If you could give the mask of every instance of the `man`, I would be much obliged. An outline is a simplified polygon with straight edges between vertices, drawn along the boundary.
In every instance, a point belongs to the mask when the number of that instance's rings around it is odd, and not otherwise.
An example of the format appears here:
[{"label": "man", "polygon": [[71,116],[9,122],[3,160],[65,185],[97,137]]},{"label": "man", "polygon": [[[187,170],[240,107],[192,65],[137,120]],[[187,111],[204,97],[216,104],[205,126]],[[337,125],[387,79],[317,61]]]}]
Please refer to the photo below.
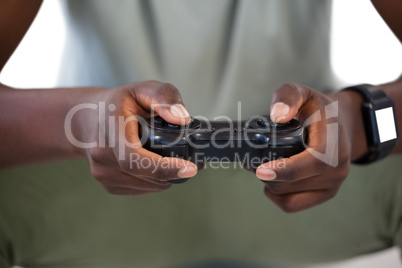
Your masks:
[{"label": "man", "polygon": [[[0,132],[2,142],[1,167],[7,167],[80,157],[85,157],[90,166],[80,160],[23,168],[6,169],[2,173],[2,238],[1,255],[4,266],[15,264],[30,266],[125,267],[130,265],[142,267],[158,267],[218,260],[264,264],[272,262],[329,261],[377,250],[401,243],[400,208],[398,157],[349,172],[351,162],[366,158],[368,151],[365,127],[361,112],[364,97],[355,90],[324,94],[300,84],[307,84],[316,89],[330,87],[333,83],[328,60],[328,25],[330,1],[305,1],[297,4],[289,1],[222,1],[218,4],[192,1],[122,1],[118,4],[104,1],[84,1],[77,3],[71,1],[65,3],[71,25],[60,84],[81,87],[50,90],[18,90],[2,85],[0,123],[6,131]],[[113,132],[105,137],[105,147],[98,135],[103,118],[123,118],[127,122],[124,135],[130,145],[138,142],[137,125],[128,119],[132,116],[148,117],[152,109],[170,123],[183,124],[189,122],[189,114],[209,116],[228,115],[233,118],[238,112],[237,102],[241,101],[243,117],[267,113],[270,91],[284,81],[296,81],[279,86],[272,94],[271,120],[284,123],[295,117],[304,121],[317,111],[336,106],[338,132],[332,134],[327,127],[335,119],[321,120],[308,127],[308,147],[317,153],[325,154],[332,138],[338,136],[336,163],[321,159],[307,150],[284,161],[284,166],[270,162],[259,167],[255,174],[264,182],[264,194],[285,212],[297,212],[323,203],[336,195],[346,177],[345,185],[333,201],[294,215],[287,215],[275,210],[260,192],[262,184],[252,175],[238,169],[232,171],[205,169],[186,185],[171,187],[169,180],[196,176],[197,168],[192,162],[170,158],[163,158],[140,147],[126,148],[125,160],[119,159],[119,141]],[[33,1],[29,6],[15,1],[5,1],[1,10],[2,67],[22,37],[39,8],[40,1]],[[402,5],[391,1],[372,1],[396,35],[402,37],[397,14]],[[65,122],[68,114],[82,104],[91,104],[91,108],[77,110],[71,118],[71,134],[76,140],[87,144],[96,142],[90,149],[76,146],[67,138]],[[400,80],[380,86],[396,103],[396,118],[400,120]],[[89,171],[109,193],[123,195],[136,195],[161,192],[155,195],[128,198],[108,195],[88,179]],[[135,154],[153,164],[144,168],[130,165],[130,154]],[[377,180],[384,172],[389,172],[385,180]],[[113,121],[106,121],[105,129],[109,130]],[[99,115],[100,106],[105,107],[105,115]],[[151,79],[169,81],[173,84],[162,83]],[[401,152],[400,143],[393,152]]]}]

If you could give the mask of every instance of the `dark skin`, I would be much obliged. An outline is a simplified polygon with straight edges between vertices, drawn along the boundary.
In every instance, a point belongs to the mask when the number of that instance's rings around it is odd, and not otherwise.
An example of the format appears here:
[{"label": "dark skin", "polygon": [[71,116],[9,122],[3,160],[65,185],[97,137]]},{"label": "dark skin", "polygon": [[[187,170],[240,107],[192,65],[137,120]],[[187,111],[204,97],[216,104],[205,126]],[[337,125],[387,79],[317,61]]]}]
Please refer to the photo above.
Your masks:
[{"label": "dark skin", "polygon": [[[0,168],[79,157],[86,157],[89,161],[94,178],[101,182],[107,191],[114,194],[135,195],[163,191],[170,187],[169,179],[193,177],[197,172],[197,167],[189,161],[159,156],[138,146],[126,149],[126,160],[119,160],[117,148],[99,147],[84,149],[72,145],[65,135],[64,121],[69,111],[78,104],[87,103],[98,104],[103,101],[108,108],[111,103],[117,108],[112,111],[106,110],[106,118],[110,116],[128,118],[134,115],[145,117],[150,116],[152,104],[175,105],[182,112],[180,117],[167,106],[158,106],[153,110],[167,121],[176,124],[186,124],[190,119],[185,110],[179,91],[172,85],[154,81],[148,81],[120,86],[112,90],[98,87],[46,90],[35,89],[22,91],[0,84]],[[274,121],[284,123],[295,117],[301,120],[307,119],[310,115],[335,101],[339,103],[338,129],[339,153],[336,166],[332,166],[314,157],[310,152],[306,151],[284,160],[285,167],[274,162],[267,163],[257,168],[257,177],[266,181],[279,181],[283,183],[265,183],[265,195],[285,212],[297,212],[325,202],[334,196],[347,176],[351,161],[358,159],[367,152],[367,148],[360,108],[362,101],[361,96],[354,92],[338,92],[328,96],[302,85],[288,83],[280,86],[274,93],[271,108],[271,117]],[[41,1],[3,0],[0,4],[0,37],[2,41],[0,53],[0,66],[3,68],[27,30],[41,5]],[[76,113],[72,119],[71,131],[78,140],[85,142],[97,140],[98,130],[98,111],[86,109]],[[395,0],[372,0],[374,5],[398,38],[402,41],[402,2]],[[328,121],[322,120],[309,126],[309,147],[318,152],[326,153],[327,143],[326,130]],[[400,134],[402,132],[402,78],[380,86],[394,99]],[[148,168],[136,168],[129,165],[129,153],[134,153],[155,163],[164,163],[171,168],[166,168],[153,164]],[[137,124],[133,121],[127,125],[125,134],[130,144],[138,142]],[[393,151],[399,154],[402,150],[401,141]],[[114,139],[110,135],[106,135],[106,140]],[[107,120],[106,129],[111,124]]]}]

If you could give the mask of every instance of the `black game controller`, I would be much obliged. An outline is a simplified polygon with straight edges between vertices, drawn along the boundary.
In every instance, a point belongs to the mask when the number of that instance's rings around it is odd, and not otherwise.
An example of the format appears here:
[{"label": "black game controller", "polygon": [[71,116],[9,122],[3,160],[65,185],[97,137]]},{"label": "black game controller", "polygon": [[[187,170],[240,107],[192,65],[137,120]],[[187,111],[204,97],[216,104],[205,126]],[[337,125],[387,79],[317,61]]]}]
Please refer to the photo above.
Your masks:
[{"label": "black game controller", "polygon": [[[300,122],[294,119],[287,123],[283,124],[273,123],[268,116],[256,116],[244,121],[232,121],[228,120],[214,121],[210,121],[204,118],[193,118],[189,124],[185,125],[176,125],[168,123],[160,117],[156,116],[140,122],[140,132],[141,142],[144,148],[163,156],[180,158],[188,160],[194,163],[198,166],[202,166],[206,162],[215,162],[219,161],[232,162],[241,162],[255,170],[260,164],[277,159],[286,158],[301,152],[305,149],[305,141],[306,132]],[[178,180],[175,182],[183,182],[183,180]]]}]

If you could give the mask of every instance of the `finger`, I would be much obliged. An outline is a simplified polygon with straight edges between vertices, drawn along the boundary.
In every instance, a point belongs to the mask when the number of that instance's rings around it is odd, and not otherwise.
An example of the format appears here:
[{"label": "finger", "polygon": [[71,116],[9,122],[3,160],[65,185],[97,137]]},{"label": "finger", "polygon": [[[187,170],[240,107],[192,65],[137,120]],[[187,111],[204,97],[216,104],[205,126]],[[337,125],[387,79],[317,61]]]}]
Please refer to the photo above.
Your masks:
[{"label": "finger", "polygon": [[[122,171],[132,175],[141,175],[146,176],[160,180],[165,180],[181,178],[189,178],[195,176],[197,172],[197,167],[194,163],[182,159],[167,157],[163,157],[147,150],[143,148],[138,135],[138,124],[136,116],[131,116],[131,117],[124,119],[124,123],[119,122],[118,138],[114,141],[118,144],[113,149],[114,154]],[[121,117],[119,120],[122,121]]]},{"label": "finger", "polygon": [[135,176],[136,175],[144,176],[158,180],[165,181],[181,178],[189,178],[195,176],[197,173],[197,166],[193,163],[189,161],[177,158],[169,157],[163,157],[159,155],[142,148],[138,148],[128,153],[126,159],[119,161],[119,165],[122,171]]},{"label": "finger", "polygon": [[[182,159],[167,157],[165,158],[159,155],[149,151],[143,148],[138,135],[138,118],[132,115],[131,117],[124,119],[124,123],[119,122],[118,138],[114,141],[118,144],[113,149],[114,154],[122,171],[134,175],[142,175],[162,180],[166,180],[180,178],[189,178],[194,176],[197,172],[197,167],[194,163]],[[121,117],[119,120],[122,121]]]},{"label": "finger", "polygon": [[264,164],[258,167],[256,172],[256,176],[260,179],[264,181],[292,182],[319,175],[329,171],[332,167],[325,162],[319,159],[312,155],[309,151],[306,150],[301,153],[290,157],[285,159],[275,160]]},{"label": "finger", "polygon": [[136,177],[152,182],[156,182],[166,184],[180,184],[188,181],[190,179],[188,178],[174,179],[170,179],[167,181],[162,181],[155,179],[151,177],[140,175],[136,175]]},{"label": "finger", "polygon": [[167,182],[157,181],[156,180],[152,181],[145,180],[139,177],[126,174],[120,172],[120,174],[113,174],[113,176],[106,179],[102,184],[106,185],[110,185],[112,187],[124,188],[141,191],[148,191],[148,192],[164,190],[170,188],[171,184]]},{"label": "finger", "polygon": [[189,113],[185,107],[182,99],[181,95],[176,87],[171,84],[167,83],[163,83],[156,81],[146,81],[148,82],[141,83],[136,87],[134,89],[136,99],[141,106],[145,109],[150,111],[154,111],[168,122],[175,124],[184,125],[190,122],[191,118]]},{"label": "finger", "polygon": [[327,190],[341,186],[341,181],[343,180],[340,176],[335,174],[335,175],[316,176],[314,177],[292,182],[265,182],[265,186],[272,194],[279,195],[293,194],[295,193],[311,191]]},{"label": "finger", "polygon": [[287,83],[279,86],[275,91],[272,98],[271,105],[271,111],[270,116],[272,121],[278,123],[285,123],[289,121],[296,116],[300,109],[306,101],[310,99],[311,90],[303,86],[293,83]]},{"label": "finger", "polygon": [[302,192],[284,195],[276,195],[270,192],[266,186],[264,190],[265,195],[275,204],[279,207],[285,212],[292,213],[304,210],[325,202],[335,196],[337,192],[337,189],[325,190]]},{"label": "finger", "polygon": [[[93,174],[98,174],[101,176],[123,172],[121,168],[117,159],[113,153],[105,153],[104,150],[92,150],[91,158],[91,169]],[[155,179],[154,176],[148,176],[144,174],[135,174],[136,177],[154,184],[159,185],[165,185],[169,183]],[[133,174],[126,173],[130,176],[133,176]]]},{"label": "finger", "polygon": [[343,152],[339,153],[338,130],[334,131],[328,131],[327,126],[325,121],[322,120],[308,126],[308,148],[302,152],[288,158],[276,160],[262,164],[261,166],[257,168],[256,175],[262,180],[270,181],[274,180],[279,181],[295,181],[306,178],[316,176],[325,172],[332,168],[344,166],[348,163],[347,154]]},{"label": "finger", "polygon": [[170,184],[167,182],[161,181],[151,178],[144,178],[140,176],[134,176],[130,174],[125,173],[112,167],[102,166],[94,162],[91,166],[91,170],[93,177],[107,187],[118,187],[129,188],[144,191],[155,191],[159,189],[163,190],[169,188]]},{"label": "finger", "polygon": [[141,142],[138,134],[139,130],[139,124],[147,124],[144,121],[144,116],[153,110],[167,121],[174,124],[186,124],[191,120],[188,112],[184,106],[181,96],[177,89],[173,85],[152,81],[145,82],[127,86],[125,89],[129,91],[133,98],[125,99],[125,102],[115,108],[111,112],[114,122],[109,122],[109,124],[115,127],[110,128],[115,133],[109,133],[109,138],[108,143],[112,143],[111,147],[115,147],[115,156],[119,155],[119,160],[122,156],[122,148],[128,147],[133,149],[141,147]]}]

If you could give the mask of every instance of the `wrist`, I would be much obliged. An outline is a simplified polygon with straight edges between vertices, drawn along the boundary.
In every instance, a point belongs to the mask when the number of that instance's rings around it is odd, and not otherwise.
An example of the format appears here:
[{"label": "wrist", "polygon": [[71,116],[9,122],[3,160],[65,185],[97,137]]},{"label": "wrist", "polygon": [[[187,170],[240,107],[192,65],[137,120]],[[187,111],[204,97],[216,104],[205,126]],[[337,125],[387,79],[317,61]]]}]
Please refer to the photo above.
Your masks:
[{"label": "wrist", "polygon": [[355,161],[359,159],[365,155],[368,151],[367,141],[365,131],[363,119],[361,109],[363,102],[363,98],[358,92],[350,91],[340,91],[333,94],[333,97],[338,100],[339,106],[339,122],[344,126],[348,139],[350,151],[350,158],[351,162]]},{"label": "wrist", "polygon": [[[0,137],[2,149],[0,153],[0,167],[7,167],[11,166],[72,158],[82,155],[81,151],[77,150],[66,137],[65,124],[66,115],[73,107],[79,103],[84,103],[88,101],[90,95],[89,90],[83,89],[40,89],[20,90],[0,85],[0,128],[6,131],[0,131]],[[73,117],[72,124],[72,130],[76,135],[75,120],[79,117]],[[92,89],[93,93],[100,89]]]},{"label": "wrist", "polygon": [[[349,92],[350,91],[358,93],[363,99],[363,103],[360,105],[361,109],[361,116],[364,128],[364,137],[366,138],[367,152],[362,157],[352,161],[357,164],[369,164],[379,160],[389,155],[396,145],[398,138],[397,124],[395,118],[395,107],[393,99],[386,94],[382,88],[367,84],[361,84],[343,89],[343,91]],[[356,132],[352,134],[356,137]]]},{"label": "wrist", "polygon": [[87,88],[73,89],[71,100],[63,118],[64,122],[64,134],[70,148],[74,153],[82,156],[86,156],[88,148],[99,146],[99,121],[101,120],[106,121],[100,117],[105,115],[105,111],[102,112],[103,107],[101,102],[105,103],[107,89],[98,87],[89,87]]},{"label": "wrist", "polygon": [[[401,77],[396,80],[396,81],[380,85],[379,87],[381,87],[386,94],[393,100],[395,105],[394,104],[395,113],[397,124],[399,128],[399,133],[402,133],[402,109],[400,104],[402,100],[402,75]],[[402,142],[399,141],[396,145],[393,151],[393,153],[401,153],[402,151]]]}]

